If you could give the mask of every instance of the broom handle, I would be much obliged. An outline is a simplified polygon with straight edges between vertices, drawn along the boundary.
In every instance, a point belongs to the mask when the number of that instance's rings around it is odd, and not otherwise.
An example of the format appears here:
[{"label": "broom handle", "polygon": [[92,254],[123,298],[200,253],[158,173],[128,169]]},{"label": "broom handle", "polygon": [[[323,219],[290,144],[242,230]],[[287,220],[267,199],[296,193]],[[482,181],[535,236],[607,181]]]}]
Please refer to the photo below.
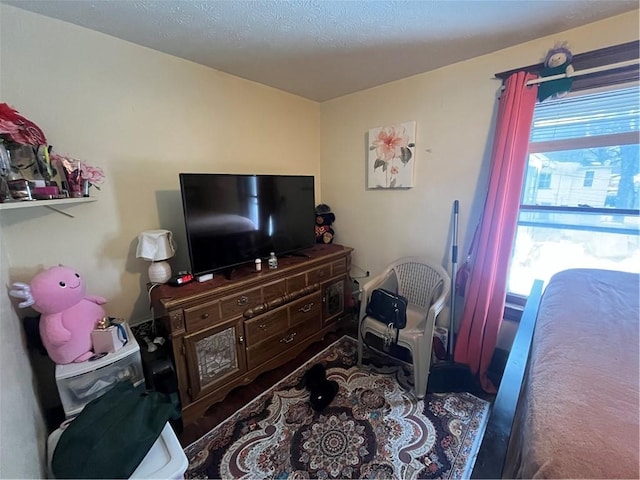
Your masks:
[{"label": "broom handle", "polygon": [[448,346],[447,350],[449,359],[453,360],[454,336],[455,312],[456,285],[458,254],[458,247],[457,243],[458,239],[458,225],[459,201],[455,199],[454,204],[453,233],[452,246],[452,266],[450,298],[451,301],[448,338]]}]

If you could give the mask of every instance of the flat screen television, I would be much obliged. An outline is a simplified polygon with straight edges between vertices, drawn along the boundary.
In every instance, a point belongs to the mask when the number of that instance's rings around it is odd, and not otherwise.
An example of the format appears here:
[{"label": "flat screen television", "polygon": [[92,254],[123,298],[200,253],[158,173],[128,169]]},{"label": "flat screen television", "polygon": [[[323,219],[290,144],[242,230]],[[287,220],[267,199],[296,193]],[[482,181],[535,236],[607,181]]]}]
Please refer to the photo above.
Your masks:
[{"label": "flat screen television", "polygon": [[255,175],[200,173],[180,173],[179,176],[191,270],[195,276],[221,271],[229,275],[235,266],[268,256],[271,251],[277,255],[290,254],[315,245],[315,209],[314,177],[301,175]]}]

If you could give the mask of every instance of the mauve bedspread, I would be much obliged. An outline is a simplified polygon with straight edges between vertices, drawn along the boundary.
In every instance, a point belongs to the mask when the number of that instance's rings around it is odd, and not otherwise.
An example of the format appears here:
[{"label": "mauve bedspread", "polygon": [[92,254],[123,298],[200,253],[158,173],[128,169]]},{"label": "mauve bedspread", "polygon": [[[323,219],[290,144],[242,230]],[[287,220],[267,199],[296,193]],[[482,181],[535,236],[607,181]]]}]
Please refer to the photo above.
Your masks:
[{"label": "mauve bedspread", "polygon": [[504,474],[508,478],[640,478],[639,460],[639,395],[639,321],[640,275],[595,269],[573,269],[558,273],[550,281],[543,295],[536,324],[527,376],[516,414]]}]

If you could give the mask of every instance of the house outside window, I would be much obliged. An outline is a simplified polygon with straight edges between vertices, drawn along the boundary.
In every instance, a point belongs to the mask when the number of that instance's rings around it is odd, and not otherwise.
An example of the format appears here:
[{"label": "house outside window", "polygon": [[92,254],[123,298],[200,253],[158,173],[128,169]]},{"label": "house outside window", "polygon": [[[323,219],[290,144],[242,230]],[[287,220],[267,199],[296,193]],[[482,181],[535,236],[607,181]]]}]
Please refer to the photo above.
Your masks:
[{"label": "house outside window", "polygon": [[640,99],[637,86],[613,90],[578,94],[538,104],[535,110],[530,143],[528,166],[526,170],[508,282],[508,294],[527,295],[535,278],[547,281],[554,273],[570,268],[598,268],[640,272],[640,157],[639,153]]}]

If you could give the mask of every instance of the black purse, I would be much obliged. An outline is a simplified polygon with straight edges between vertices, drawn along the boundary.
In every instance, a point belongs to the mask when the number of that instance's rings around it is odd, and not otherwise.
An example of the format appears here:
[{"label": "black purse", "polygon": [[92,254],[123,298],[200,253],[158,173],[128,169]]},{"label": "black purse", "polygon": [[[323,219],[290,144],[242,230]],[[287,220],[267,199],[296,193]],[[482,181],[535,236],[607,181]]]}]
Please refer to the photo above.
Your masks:
[{"label": "black purse", "polygon": [[383,323],[387,326],[387,333],[385,336],[385,347],[388,347],[393,340],[391,334],[395,330],[395,342],[397,343],[399,330],[405,328],[407,319],[406,314],[408,300],[402,296],[384,289],[374,289],[366,308],[366,315]]}]

